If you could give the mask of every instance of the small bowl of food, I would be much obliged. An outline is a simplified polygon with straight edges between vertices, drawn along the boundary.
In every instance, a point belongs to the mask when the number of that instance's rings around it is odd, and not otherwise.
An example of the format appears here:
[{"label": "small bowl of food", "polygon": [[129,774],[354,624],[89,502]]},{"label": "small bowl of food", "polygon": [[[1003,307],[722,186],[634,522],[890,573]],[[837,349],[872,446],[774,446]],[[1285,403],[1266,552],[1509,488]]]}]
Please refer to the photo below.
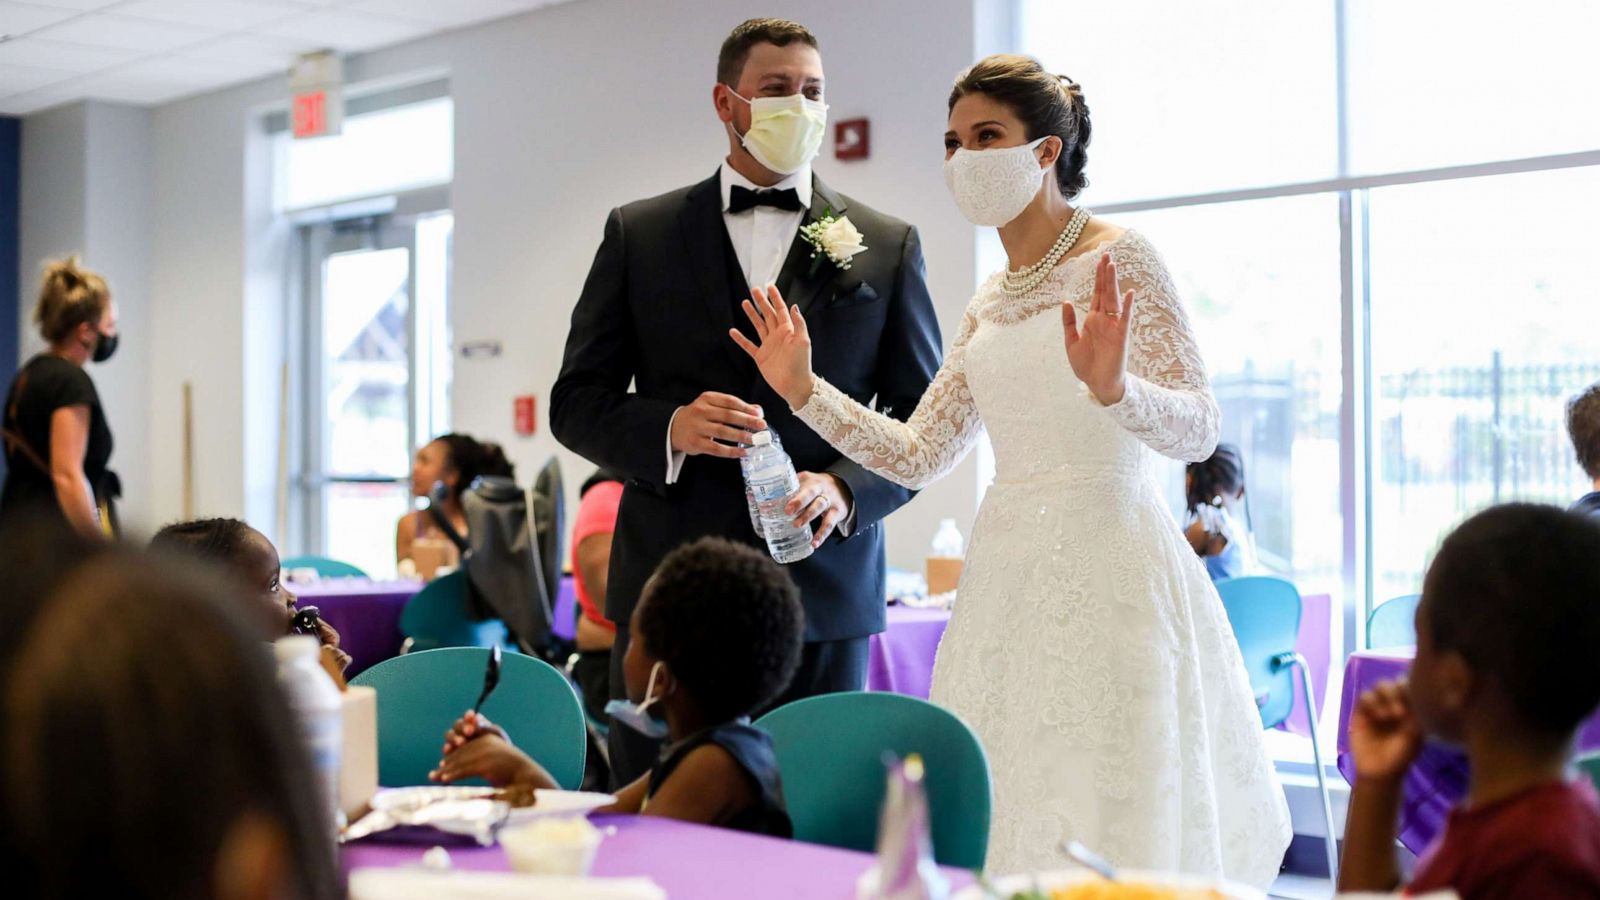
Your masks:
[{"label": "small bowl of food", "polygon": [[584,817],[575,816],[563,818],[540,818],[521,826],[502,829],[499,840],[512,866],[516,871],[532,874],[569,877],[587,877],[592,867],[603,834]]}]

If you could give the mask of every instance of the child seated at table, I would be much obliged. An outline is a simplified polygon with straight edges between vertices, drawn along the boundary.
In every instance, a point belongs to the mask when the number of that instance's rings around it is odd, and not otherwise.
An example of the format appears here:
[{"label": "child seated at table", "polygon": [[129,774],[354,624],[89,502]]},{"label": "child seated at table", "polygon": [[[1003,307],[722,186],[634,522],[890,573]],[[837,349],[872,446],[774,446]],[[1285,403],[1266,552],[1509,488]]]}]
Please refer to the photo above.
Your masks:
[{"label": "child seated at table", "polygon": [[[264,639],[269,641],[296,632],[296,597],[281,581],[280,559],[276,548],[266,536],[240,520],[228,518],[212,518],[172,524],[160,530],[150,543],[151,552],[187,557],[218,567],[241,586],[247,616],[257,624]],[[303,627],[313,628],[322,645],[321,664],[342,691],[345,686],[343,673],[352,658],[339,649],[339,633],[321,618],[303,619]]]},{"label": "child seated at table", "polygon": [[1473,516],[1445,540],[1427,573],[1416,617],[1417,650],[1408,681],[1387,682],[1364,694],[1351,717],[1348,739],[1357,772],[1349,806],[1340,890],[1387,891],[1399,885],[1394,849],[1405,774],[1428,737],[1460,746],[1470,758],[1471,778],[1467,797],[1452,814],[1442,835],[1420,860],[1407,893],[1454,889],[1463,899],[1600,897],[1600,806],[1588,781],[1568,781],[1568,765],[1576,731],[1600,699],[1600,525],[1553,507],[1508,504]]},{"label": "child seated at table", "polygon": [[[770,737],[745,718],[778,696],[798,667],[804,619],[796,587],[786,573],[763,552],[724,540],[707,538],[676,549],[664,559],[646,586],[632,619],[632,638],[623,663],[630,702],[613,701],[610,710],[620,727],[634,727],[668,741],[654,770],[620,791],[609,811],[657,816],[782,837],[793,835]],[[540,765],[509,743],[504,733],[482,717],[468,713],[447,733],[443,759],[430,778],[447,783],[475,776],[514,789],[556,788],[556,783]]]},{"label": "child seated at table", "polygon": [[334,856],[327,805],[319,797],[307,752],[276,681],[274,661],[226,586],[192,571],[188,564],[151,566],[148,559],[107,544],[91,544],[64,533],[59,539],[0,545],[0,773],[0,861],[10,896],[42,898],[92,897],[332,900],[345,894]]}]

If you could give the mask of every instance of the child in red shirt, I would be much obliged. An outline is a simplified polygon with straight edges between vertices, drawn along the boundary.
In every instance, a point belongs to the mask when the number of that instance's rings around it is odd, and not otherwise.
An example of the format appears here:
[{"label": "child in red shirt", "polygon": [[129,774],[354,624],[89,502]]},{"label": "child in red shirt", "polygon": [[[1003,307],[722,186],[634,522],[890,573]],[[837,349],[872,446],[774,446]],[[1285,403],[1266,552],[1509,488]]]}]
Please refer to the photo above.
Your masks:
[{"label": "child in red shirt", "polygon": [[1575,731],[1600,702],[1600,525],[1554,507],[1510,505],[1493,508],[1468,520],[1445,540],[1428,572],[1416,617],[1417,653],[1407,681],[1382,684],[1362,697],[1351,718],[1349,739],[1357,774],[1350,801],[1340,891],[1391,891],[1400,885],[1394,849],[1404,776],[1428,736],[1464,748],[1472,771],[1468,794],[1433,847],[1420,860],[1408,895],[1451,888],[1464,900],[1511,898],[1600,898],[1600,807],[1588,783],[1569,781],[1567,769]]}]

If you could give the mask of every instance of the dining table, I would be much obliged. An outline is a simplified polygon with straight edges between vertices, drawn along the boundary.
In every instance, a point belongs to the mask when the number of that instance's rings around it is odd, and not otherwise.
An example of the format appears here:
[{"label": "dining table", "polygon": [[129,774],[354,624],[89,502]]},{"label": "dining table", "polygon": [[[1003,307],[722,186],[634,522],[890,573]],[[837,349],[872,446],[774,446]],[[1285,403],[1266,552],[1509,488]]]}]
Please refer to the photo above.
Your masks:
[{"label": "dining table", "polygon": [[[669,898],[691,900],[854,900],[857,881],[874,864],[875,856],[869,853],[747,833],[657,817],[630,815],[596,815],[590,819],[604,834],[590,874],[595,877],[646,877],[658,884]],[[387,840],[381,834],[342,847],[341,866],[346,875],[359,868],[418,866],[431,843]],[[511,871],[510,863],[500,846],[455,845],[446,847],[453,869],[478,871]],[[953,892],[974,882],[972,873],[946,866],[940,870]]]},{"label": "dining table", "polygon": [[[1460,750],[1435,741],[1428,741],[1405,777],[1398,839],[1407,849],[1418,855],[1428,847],[1442,830],[1452,809],[1465,797],[1470,780],[1470,766],[1467,758]],[[1408,673],[1416,648],[1406,647],[1354,652],[1346,662],[1338,732],[1338,768],[1348,782],[1354,785],[1356,770],[1349,746],[1349,719],[1360,697],[1379,683],[1399,678]],[[1577,753],[1600,752],[1600,711],[1580,726],[1576,742]]]}]

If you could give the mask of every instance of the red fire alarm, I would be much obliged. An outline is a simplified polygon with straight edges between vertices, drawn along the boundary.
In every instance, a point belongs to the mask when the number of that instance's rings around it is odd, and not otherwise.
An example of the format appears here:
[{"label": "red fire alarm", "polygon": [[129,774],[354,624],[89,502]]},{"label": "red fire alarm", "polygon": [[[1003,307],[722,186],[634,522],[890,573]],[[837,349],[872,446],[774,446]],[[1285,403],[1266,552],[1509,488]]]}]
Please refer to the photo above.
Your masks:
[{"label": "red fire alarm", "polygon": [[514,397],[514,429],[516,434],[523,437],[528,437],[534,435],[536,428],[536,400],[534,395],[529,394]]},{"label": "red fire alarm", "polygon": [[856,160],[869,158],[869,121],[865,117],[837,122],[836,126],[835,143],[835,158],[841,160]]}]

